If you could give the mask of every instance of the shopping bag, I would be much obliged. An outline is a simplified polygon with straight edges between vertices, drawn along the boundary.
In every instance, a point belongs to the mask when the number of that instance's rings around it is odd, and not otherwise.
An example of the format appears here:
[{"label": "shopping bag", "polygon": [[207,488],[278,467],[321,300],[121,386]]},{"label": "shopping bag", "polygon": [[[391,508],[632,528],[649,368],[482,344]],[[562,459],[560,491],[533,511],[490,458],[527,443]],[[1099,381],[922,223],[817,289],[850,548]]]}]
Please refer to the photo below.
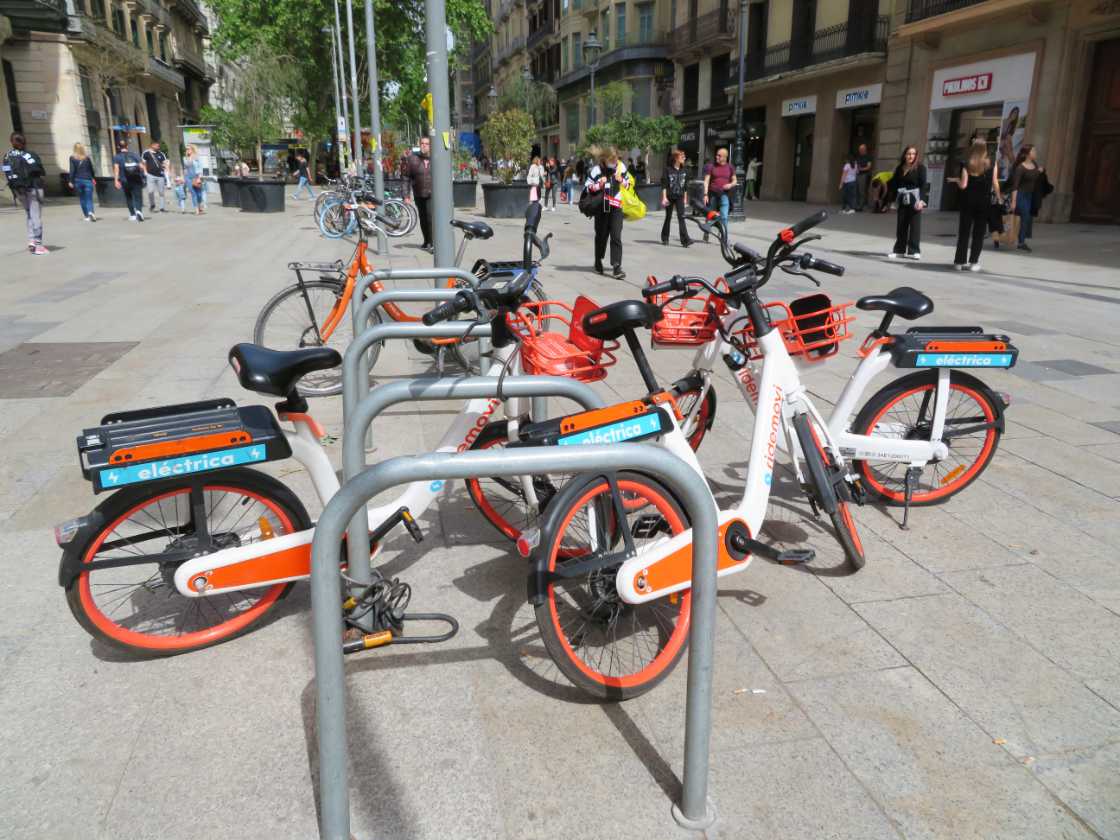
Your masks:
[{"label": "shopping bag", "polygon": [[618,195],[622,212],[625,220],[629,221],[640,220],[646,215],[646,206],[637,195],[632,185],[628,182],[622,185],[619,190]]}]

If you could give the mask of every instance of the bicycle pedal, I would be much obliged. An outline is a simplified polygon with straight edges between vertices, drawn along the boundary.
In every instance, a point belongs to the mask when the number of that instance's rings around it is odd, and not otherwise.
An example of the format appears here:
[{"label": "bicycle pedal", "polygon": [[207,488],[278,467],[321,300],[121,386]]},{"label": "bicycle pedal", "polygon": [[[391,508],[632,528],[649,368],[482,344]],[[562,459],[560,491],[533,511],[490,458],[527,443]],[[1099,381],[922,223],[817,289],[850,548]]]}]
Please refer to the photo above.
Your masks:
[{"label": "bicycle pedal", "polygon": [[778,552],[776,559],[777,562],[784,565],[800,565],[810,563],[815,559],[815,551],[812,549],[790,549]]}]

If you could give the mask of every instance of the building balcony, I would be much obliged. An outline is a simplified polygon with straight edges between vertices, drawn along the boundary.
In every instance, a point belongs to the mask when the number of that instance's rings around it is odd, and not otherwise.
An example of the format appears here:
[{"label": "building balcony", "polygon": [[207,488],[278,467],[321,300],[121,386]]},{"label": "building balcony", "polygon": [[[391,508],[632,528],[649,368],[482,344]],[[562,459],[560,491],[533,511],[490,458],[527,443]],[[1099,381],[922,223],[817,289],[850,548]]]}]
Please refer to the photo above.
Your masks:
[{"label": "building balcony", "polygon": [[912,23],[940,15],[947,14],[971,6],[986,2],[988,0],[909,0],[907,8],[906,23]]},{"label": "building balcony", "polygon": [[147,74],[170,84],[180,90],[185,90],[185,82],[183,74],[177,71],[169,65],[161,60],[153,56],[148,56],[147,63]]},{"label": "building balcony", "polygon": [[701,15],[670,31],[669,46],[671,55],[675,58],[689,54],[704,55],[718,54],[736,48],[738,8],[729,5],[726,9],[714,11]]},{"label": "building balcony", "polygon": [[549,19],[535,30],[529,34],[526,43],[528,49],[532,51],[535,47],[547,45],[548,39],[556,33],[555,20]]},{"label": "building balcony", "polygon": [[510,60],[513,56],[525,49],[525,38],[519,36],[510,40],[508,45],[499,50],[496,58],[496,62],[499,66]]},{"label": "building balcony", "polygon": [[0,14],[8,18],[13,32],[25,32],[33,30],[52,32],[64,32],[67,27],[68,18],[65,0],[0,0]]},{"label": "building balcony", "polygon": [[195,30],[201,34],[205,35],[209,35],[209,27],[205,16],[197,4],[192,0],[171,0],[169,7],[180,14],[189,21]]},{"label": "building balcony", "polygon": [[[888,16],[849,21],[815,32],[811,41],[780,43],[769,48],[763,53],[747,53],[746,81],[755,81],[783,75],[825,63],[864,54],[885,53],[890,26]],[[738,81],[738,65],[733,62],[730,68],[729,85],[736,85]]]},{"label": "building balcony", "polygon": [[512,11],[515,5],[514,0],[503,0],[499,6],[495,22],[499,25],[508,18]]},{"label": "building balcony", "polygon": [[[662,31],[650,31],[648,32],[628,33],[621,37],[612,38],[611,49],[601,54],[596,69],[597,74],[619,63],[640,60],[669,60],[669,33]],[[582,64],[561,76],[556,83],[557,89],[579,82],[590,75],[590,65]]]}]

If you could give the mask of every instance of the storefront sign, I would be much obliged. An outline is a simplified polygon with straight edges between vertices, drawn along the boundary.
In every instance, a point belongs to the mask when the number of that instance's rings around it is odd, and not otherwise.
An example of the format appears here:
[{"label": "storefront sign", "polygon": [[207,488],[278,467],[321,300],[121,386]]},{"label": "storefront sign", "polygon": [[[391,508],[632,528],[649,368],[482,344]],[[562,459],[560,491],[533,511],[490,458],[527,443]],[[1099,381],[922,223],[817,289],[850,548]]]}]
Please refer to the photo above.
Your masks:
[{"label": "storefront sign", "polygon": [[817,107],[817,95],[811,95],[811,96],[787,100],[783,101],[781,111],[783,117],[794,117],[807,114],[815,114]]},{"label": "storefront sign", "polygon": [[836,95],[836,108],[838,109],[858,107],[880,103],[882,98],[882,83],[877,83],[871,85],[839,90]]},{"label": "storefront sign", "polygon": [[942,96],[946,97],[972,94],[985,93],[990,90],[992,81],[992,73],[982,73],[969,76],[945,80],[942,84]]},{"label": "storefront sign", "polygon": [[939,69],[933,74],[930,110],[952,109],[999,103],[1010,100],[1029,100],[1037,55],[1032,52]]}]

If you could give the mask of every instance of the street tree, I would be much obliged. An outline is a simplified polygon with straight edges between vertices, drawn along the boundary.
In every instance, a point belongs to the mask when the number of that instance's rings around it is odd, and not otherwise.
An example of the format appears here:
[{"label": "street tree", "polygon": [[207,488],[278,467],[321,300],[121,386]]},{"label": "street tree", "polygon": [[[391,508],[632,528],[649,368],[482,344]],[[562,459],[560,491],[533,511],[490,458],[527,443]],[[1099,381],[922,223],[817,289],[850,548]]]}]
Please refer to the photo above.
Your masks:
[{"label": "street tree", "polygon": [[89,40],[75,44],[74,49],[75,56],[90,75],[92,82],[100,92],[108,119],[107,130],[110,156],[116,152],[112,127],[113,122],[119,115],[113,113],[111,92],[133,86],[147,71],[145,55],[131,43],[117,37],[98,22]]},{"label": "street tree", "polygon": [[526,167],[529,161],[529,156],[536,133],[532,118],[525,111],[516,108],[497,112],[491,115],[481,129],[481,137],[487,151],[493,161],[505,160],[506,164],[498,168],[498,176],[504,183],[509,184],[517,171]]}]

